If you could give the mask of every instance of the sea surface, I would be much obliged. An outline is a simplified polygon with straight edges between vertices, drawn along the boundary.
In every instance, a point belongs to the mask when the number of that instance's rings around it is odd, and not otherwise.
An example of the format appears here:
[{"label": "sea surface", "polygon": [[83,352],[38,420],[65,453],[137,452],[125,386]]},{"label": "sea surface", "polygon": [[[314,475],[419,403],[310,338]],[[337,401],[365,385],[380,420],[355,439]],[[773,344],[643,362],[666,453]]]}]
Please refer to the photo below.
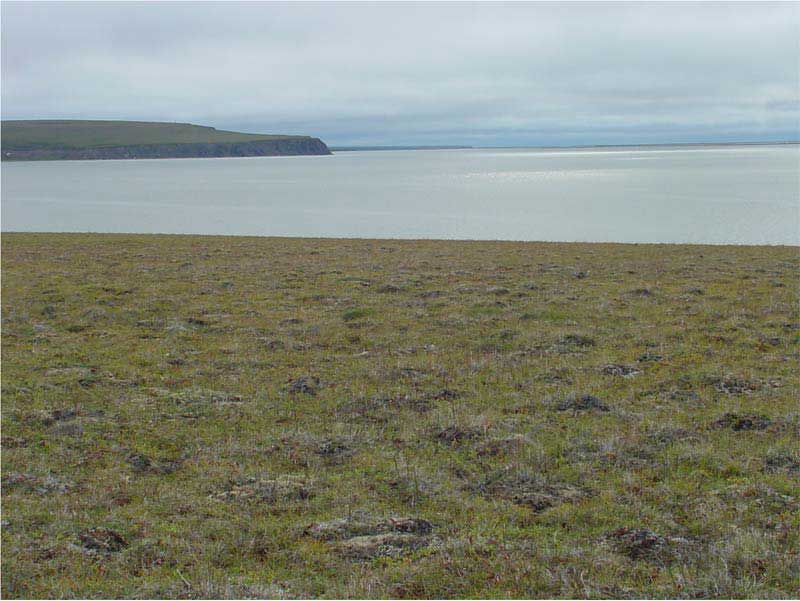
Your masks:
[{"label": "sea surface", "polygon": [[24,162],[2,164],[2,231],[167,233],[325,237],[412,238],[739,244],[800,244],[800,145],[736,146],[632,147],[544,150],[540,149],[478,149],[339,152],[331,156],[97,161]]}]

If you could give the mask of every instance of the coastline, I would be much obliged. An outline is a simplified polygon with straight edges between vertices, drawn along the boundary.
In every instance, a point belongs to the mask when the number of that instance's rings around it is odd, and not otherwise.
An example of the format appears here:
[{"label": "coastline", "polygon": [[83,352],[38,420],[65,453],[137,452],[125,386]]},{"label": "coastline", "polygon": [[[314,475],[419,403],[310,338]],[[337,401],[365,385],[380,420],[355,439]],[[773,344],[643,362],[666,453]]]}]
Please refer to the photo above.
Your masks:
[{"label": "coastline", "polygon": [[789,249],[800,248],[800,242],[793,244],[776,243],[772,244],[704,243],[672,242],[628,242],[606,241],[488,239],[468,238],[432,238],[366,237],[308,236],[229,234],[210,234],[159,232],[88,232],[0,230],[0,236],[23,237],[57,237],[140,238],[176,238],[219,239],[267,241],[351,242],[377,243],[390,242],[403,244],[430,243],[478,245],[504,245],[597,246],[611,247],[672,248],[684,247],[701,249],[706,248],[757,249]]}]

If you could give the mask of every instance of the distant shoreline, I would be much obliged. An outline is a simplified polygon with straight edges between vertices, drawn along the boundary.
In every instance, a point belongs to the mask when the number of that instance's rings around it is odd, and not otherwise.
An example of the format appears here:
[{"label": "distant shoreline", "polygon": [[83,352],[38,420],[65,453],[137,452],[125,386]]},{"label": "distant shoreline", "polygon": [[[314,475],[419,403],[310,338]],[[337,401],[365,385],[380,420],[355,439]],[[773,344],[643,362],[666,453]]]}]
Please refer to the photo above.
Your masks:
[{"label": "distant shoreline", "polygon": [[32,238],[44,236],[76,238],[117,238],[121,239],[132,238],[152,239],[157,238],[176,238],[180,239],[195,238],[199,239],[264,240],[278,240],[334,243],[345,242],[419,244],[464,244],[487,245],[528,245],[614,247],[618,246],[631,247],[659,247],[678,248],[682,247],[701,248],[722,248],[726,247],[739,249],[756,248],[772,249],[785,248],[800,248],[799,244],[747,244],[723,243],[650,242],[587,241],[502,239],[460,238],[427,238],[332,236],[257,235],[245,234],[209,234],[162,232],[113,232],[43,231],[1,230],[0,235],[12,238]]},{"label": "distant shoreline", "polygon": [[610,144],[588,145],[560,146],[508,146],[474,147],[484,149],[495,148],[493,149],[516,148],[543,149],[584,149],[607,148],[637,148],[660,147],[684,147],[691,146],[706,147],[729,146],[764,146],[787,145],[800,145],[800,141],[766,141],[762,142],[703,142],[669,143],[629,144]]},{"label": "distant shoreline", "polygon": [[470,146],[464,145],[442,146],[348,146],[341,147],[333,146],[329,147],[332,152],[381,151],[422,150],[464,150],[517,149],[556,150],[583,149],[621,148],[651,148],[674,147],[709,147],[732,146],[766,146],[789,145],[800,145],[800,141],[761,141],[757,142],[703,142],[669,143],[627,144],[570,145],[566,146],[529,146],[525,145],[499,146]]}]

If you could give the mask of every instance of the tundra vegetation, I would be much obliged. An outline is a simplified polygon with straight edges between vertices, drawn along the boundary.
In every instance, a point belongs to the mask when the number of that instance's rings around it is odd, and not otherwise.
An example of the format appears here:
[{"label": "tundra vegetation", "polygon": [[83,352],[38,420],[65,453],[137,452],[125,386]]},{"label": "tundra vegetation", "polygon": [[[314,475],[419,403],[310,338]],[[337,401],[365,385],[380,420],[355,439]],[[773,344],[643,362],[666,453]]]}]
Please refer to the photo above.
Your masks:
[{"label": "tundra vegetation", "polygon": [[2,241],[2,593],[5,598],[136,597],[436,597],[739,597],[788,598],[800,596],[798,248],[299,239],[61,234],[4,234]]}]

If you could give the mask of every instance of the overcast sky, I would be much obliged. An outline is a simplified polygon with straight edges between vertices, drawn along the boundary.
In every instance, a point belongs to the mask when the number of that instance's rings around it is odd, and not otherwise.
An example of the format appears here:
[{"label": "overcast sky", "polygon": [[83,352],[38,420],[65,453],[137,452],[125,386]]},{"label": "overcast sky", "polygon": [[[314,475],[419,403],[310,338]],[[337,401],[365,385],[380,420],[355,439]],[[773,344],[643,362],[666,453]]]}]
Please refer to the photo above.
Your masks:
[{"label": "overcast sky", "polygon": [[181,121],[243,131],[316,135],[332,145],[378,144],[550,145],[700,141],[797,139],[800,120],[800,3],[372,3],[2,2],[2,114],[4,119],[53,118]]}]

